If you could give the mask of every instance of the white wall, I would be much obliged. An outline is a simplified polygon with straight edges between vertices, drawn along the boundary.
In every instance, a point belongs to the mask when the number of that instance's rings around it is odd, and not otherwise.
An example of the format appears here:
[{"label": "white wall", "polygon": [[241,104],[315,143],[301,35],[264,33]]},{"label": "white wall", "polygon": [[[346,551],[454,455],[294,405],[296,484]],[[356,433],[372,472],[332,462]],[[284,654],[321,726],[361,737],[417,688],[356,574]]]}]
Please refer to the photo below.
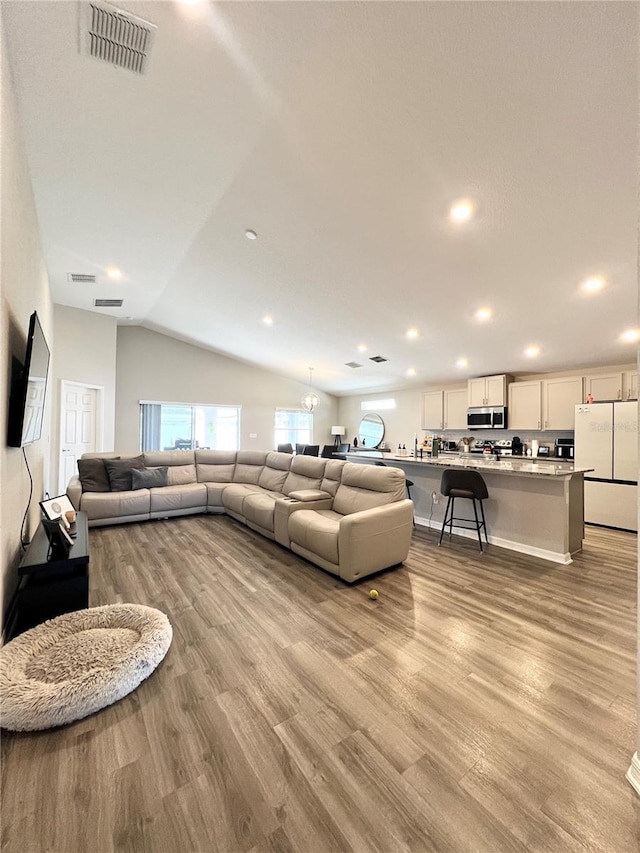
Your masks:
[{"label": "white wall", "polygon": [[[117,341],[116,426],[115,448],[119,453],[139,452],[139,400],[237,405],[242,406],[241,449],[269,450],[274,448],[274,430],[275,408],[300,408],[300,400],[308,389],[307,385],[143,328],[119,326]],[[337,424],[337,398],[315,389],[322,403],[314,416],[314,444],[332,444],[331,425]],[[257,438],[251,439],[249,433],[257,433]]]},{"label": "white wall", "polygon": [[115,403],[117,322],[114,317],[55,304],[53,315],[56,344],[52,370],[52,396],[53,408],[52,433],[51,482],[56,483],[59,460],[60,444],[60,389],[62,380],[103,387],[103,430],[100,450],[113,450],[115,437]]},{"label": "white wall", "polygon": [[[0,290],[0,422],[3,435],[0,441],[0,602],[2,606],[1,620],[17,580],[16,568],[20,552],[20,535],[22,519],[29,497],[29,482],[21,450],[6,446],[7,417],[12,356],[24,361],[29,316],[37,309],[49,348],[53,348],[52,308],[48,280],[42,257],[37,218],[16,108],[14,91],[7,59],[4,28],[0,11],[1,83],[0,121],[2,129],[0,171],[1,193]],[[40,513],[38,503],[47,487],[48,467],[51,433],[51,395],[48,388],[42,439],[25,449],[34,480],[34,494],[26,532],[28,539],[39,522]]]}]

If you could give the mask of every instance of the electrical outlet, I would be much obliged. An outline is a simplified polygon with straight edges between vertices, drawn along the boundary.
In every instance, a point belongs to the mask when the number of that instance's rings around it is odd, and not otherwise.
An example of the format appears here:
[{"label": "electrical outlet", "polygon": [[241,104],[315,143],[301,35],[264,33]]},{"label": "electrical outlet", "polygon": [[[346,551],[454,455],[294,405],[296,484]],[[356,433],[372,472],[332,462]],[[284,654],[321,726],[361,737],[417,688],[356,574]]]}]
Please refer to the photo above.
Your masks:
[{"label": "electrical outlet", "polygon": [[432,503],[434,504],[438,504],[439,500],[437,493],[434,490],[432,493]]}]

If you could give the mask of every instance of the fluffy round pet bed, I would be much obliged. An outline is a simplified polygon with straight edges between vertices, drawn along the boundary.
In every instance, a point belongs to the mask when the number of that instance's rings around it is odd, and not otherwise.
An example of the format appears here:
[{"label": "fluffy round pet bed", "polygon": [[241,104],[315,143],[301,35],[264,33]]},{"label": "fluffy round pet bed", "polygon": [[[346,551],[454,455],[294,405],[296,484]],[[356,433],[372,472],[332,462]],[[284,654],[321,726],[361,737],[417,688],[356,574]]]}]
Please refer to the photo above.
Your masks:
[{"label": "fluffy round pet bed", "polygon": [[172,639],[172,628],[166,616],[154,608],[132,604],[117,604],[83,610],[59,616],[21,634],[0,650],[0,726],[15,731],[39,730],[66,724],[85,717],[117,701],[132,691],[152,673],[167,653]]}]

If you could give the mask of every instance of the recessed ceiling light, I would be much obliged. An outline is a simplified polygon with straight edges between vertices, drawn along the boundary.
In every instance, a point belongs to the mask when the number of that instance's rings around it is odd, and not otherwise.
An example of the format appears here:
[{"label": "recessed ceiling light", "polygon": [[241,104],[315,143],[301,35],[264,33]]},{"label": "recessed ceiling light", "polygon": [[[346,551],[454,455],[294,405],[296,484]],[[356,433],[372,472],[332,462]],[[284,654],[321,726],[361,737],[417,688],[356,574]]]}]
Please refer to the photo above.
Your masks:
[{"label": "recessed ceiling light", "polygon": [[359,344],[357,348],[359,352],[366,352],[367,350],[367,346],[363,344]]},{"label": "recessed ceiling light", "polygon": [[475,315],[476,319],[483,322],[491,319],[493,313],[491,309],[484,307],[486,308],[481,308],[477,310]]},{"label": "recessed ceiling light", "polygon": [[406,372],[407,376],[415,376],[416,374],[416,369],[414,368],[408,368]]},{"label": "recessed ceiling light", "polygon": [[406,337],[410,339],[417,339],[419,336],[419,331],[417,328],[413,327],[408,329],[406,333]]},{"label": "recessed ceiling light", "polygon": [[627,343],[634,343],[640,341],[640,329],[630,329],[623,332],[620,336],[620,340]]},{"label": "recessed ceiling light", "polygon": [[461,358],[457,360],[456,365],[458,368],[462,369],[468,367],[469,363],[468,359],[465,357],[461,357]]},{"label": "recessed ceiling light", "polygon": [[450,208],[449,217],[452,222],[459,223],[463,223],[469,221],[473,216],[475,212],[475,205],[471,199],[462,199],[455,202]]},{"label": "recessed ceiling light", "polygon": [[264,324],[268,326],[274,325],[273,324],[273,319],[271,315],[264,315],[262,318],[263,325]]},{"label": "recessed ceiling light", "polygon": [[597,292],[603,289],[605,285],[604,279],[597,277],[593,277],[584,281],[581,286],[584,291],[590,293]]},{"label": "recessed ceiling light", "polygon": [[110,266],[106,268],[106,273],[109,278],[113,280],[118,280],[122,278],[122,273],[120,269],[114,266]]},{"label": "recessed ceiling light", "polygon": [[257,238],[257,233],[253,230],[249,229],[245,231],[245,235],[247,239],[252,240],[256,240]]},{"label": "recessed ceiling light", "polygon": [[540,347],[536,345],[531,345],[524,349],[524,355],[529,358],[537,357],[540,353]]}]

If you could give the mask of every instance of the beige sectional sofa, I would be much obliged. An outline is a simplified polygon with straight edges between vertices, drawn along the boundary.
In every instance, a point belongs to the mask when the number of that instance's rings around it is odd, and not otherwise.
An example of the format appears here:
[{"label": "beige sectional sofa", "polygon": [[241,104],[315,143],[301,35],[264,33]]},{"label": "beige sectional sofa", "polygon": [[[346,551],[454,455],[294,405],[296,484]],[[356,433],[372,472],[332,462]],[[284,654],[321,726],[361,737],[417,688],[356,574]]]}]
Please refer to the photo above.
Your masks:
[{"label": "beige sectional sofa", "polygon": [[[197,450],[143,453],[140,458],[148,470],[167,465],[167,486],[126,491],[92,492],[83,490],[78,475],[69,482],[67,494],[77,509],[87,512],[90,526],[95,526],[207,512],[224,513],[346,581],[352,582],[372,573],[401,563],[406,559],[412,534],[413,504],[406,497],[405,473],[398,468],[361,465],[348,462],[274,452]],[[83,458],[117,459],[115,454],[86,454]]]}]

